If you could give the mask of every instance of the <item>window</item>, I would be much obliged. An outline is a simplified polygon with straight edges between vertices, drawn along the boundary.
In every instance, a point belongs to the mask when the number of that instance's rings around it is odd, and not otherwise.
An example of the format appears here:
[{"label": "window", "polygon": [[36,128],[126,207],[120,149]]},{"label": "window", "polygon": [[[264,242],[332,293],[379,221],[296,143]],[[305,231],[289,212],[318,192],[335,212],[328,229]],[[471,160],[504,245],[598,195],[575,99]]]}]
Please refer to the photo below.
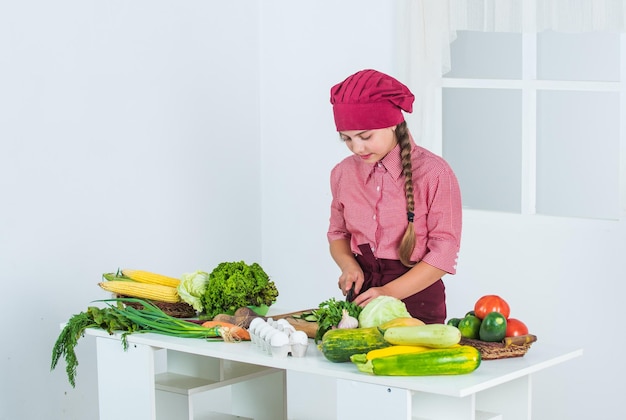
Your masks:
[{"label": "window", "polygon": [[450,49],[452,69],[442,78],[442,154],[459,176],[465,208],[516,213],[604,219],[620,219],[620,160],[624,152],[620,139],[620,127],[626,126],[622,102],[625,98],[624,59],[626,36],[617,33],[597,32],[571,34],[546,31],[535,34],[459,31]]}]

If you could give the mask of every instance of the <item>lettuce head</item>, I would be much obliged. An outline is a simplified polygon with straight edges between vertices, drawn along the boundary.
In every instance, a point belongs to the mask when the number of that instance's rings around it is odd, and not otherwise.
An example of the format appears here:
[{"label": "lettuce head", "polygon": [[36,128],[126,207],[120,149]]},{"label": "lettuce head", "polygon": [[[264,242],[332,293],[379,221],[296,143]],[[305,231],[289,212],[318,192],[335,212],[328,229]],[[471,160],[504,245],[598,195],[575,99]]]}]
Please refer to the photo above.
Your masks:
[{"label": "lettuce head", "polygon": [[399,299],[389,296],[378,296],[367,304],[360,313],[358,318],[359,326],[364,328],[371,327],[377,327],[388,321],[401,317],[411,317],[404,303]]},{"label": "lettuce head", "polygon": [[182,275],[180,284],[177,288],[181,300],[192,306],[196,311],[201,312],[204,310],[201,298],[205,292],[209,282],[209,274],[203,271],[196,271],[192,273],[186,273]]},{"label": "lettuce head", "polygon": [[278,293],[276,285],[258,263],[247,264],[243,260],[233,262],[222,262],[209,273],[209,283],[201,299],[203,306],[203,318],[211,319],[216,315],[221,313],[232,314],[239,308],[249,306],[260,306],[264,305],[271,306],[276,300]]}]

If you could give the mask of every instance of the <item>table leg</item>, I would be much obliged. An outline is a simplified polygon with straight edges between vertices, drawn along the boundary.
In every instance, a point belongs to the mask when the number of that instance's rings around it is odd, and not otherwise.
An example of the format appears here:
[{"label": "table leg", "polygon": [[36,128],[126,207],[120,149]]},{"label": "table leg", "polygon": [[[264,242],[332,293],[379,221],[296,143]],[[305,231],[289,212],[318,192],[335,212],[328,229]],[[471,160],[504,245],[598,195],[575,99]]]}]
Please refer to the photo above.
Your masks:
[{"label": "table leg", "polygon": [[131,344],[125,352],[120,340],[98,337],[96,342],[97,348],[98,390],[100,420],[117,420],[122,419],[145,420],[154,420],[156,416],[155,408],[154,359],[154,352],[151,346]]},{"label": "table leg", "polygon": [[411,420],[411,394],[408,390],[373,384],[370,384],[347,380],[337,379],[337,420],[377,418],[400,420]]},{"label": "table leg", "polygon": [[445,420],[459,420],[463,419],[472,420],[476,419],[475,395],[471,395],[464,397],[457,397],[421,392],[413,392],[413,413],[414,419]]},{"label": "table leg", "polygon": [[501,413],[503,417],[508,420],[530,420],[531,416],[531,376],[527,375],[517,379],[504,383],[492,388],[482,391],[477,394],[477,400],[476,404],[478,409],[492,412]]}]

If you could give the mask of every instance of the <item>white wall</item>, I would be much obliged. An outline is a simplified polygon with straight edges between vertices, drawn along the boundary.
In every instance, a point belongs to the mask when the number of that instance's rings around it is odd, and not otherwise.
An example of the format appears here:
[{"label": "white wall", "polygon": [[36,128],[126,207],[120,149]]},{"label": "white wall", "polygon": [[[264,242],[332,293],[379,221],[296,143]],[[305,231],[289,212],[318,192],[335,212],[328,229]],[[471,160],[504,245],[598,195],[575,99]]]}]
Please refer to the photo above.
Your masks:
[{"label": "white wall", "polygon": [[[371,0],[296,2],[286,0],[229,2],[184,1],[74,2],[3,2],[0,6],[0,264],[5,292],[5,314],[14,320],[5,322],[0,364],[0,419],[84,419],[97,417],[95,347],[87,338],[79,346],[78,386],[72,390],[61,367],[49,373],[50,354],[60,323],[105,295],[96,286],[101,273],[125,266],[148,268],[174,275],[234,259],[260,260],[280,288],[278,307],[301,310],[337,294],[337,271],[328,255],[325,236],[329,201],[328,172],[347,152],[334,131],[328,93],[331,86],[356,70],[369,67],[396,74],[394,3]],[[509,299],[516,315],[525,318],[543,345],[563,344],[585,347],[585,357],[536,376],[533,408],[536,419],[620,418],[619,387],[606,386],[626,373],[614,359],[626,340],[618,333],[626,241],[625,223],[466,212],[459,273],[447,279],[450,314],[464,313],[478,295],[498,292]]]},{"label": "white wall", "polygon": [[258,2],[155,1],[72,1],[1,2],[0,7],[0,240],[0,271],[2,275],[4,316],[0,364],[0,420],[97,419],[97,394],[95,372],[95,345],[87,338],[78,345],[79,368],[75,390],[66,382],[64,361],[50,374],[50,355],[61,322],[86,309],[92,300],[108,297],[97,285],[101,274],[121,267],[150,269],[172,275],[199,269],[209,270],[222,261],[238,260],[261,261],[261,208],[259,112]]},{"label": "white wall", "polygon": [[369,0],[298,2],[284,0],[265,3],[262,8],[261,63],[262,82],[261,109],[262,115],[263,259],[267,269],[276,277],[281,293],[278,304],[287,309],[303,309],[302,304],[312,307],[333,296],[340,298],[337,269],[329,255],[326,235],[330,201],[329,174],[333,166],[350,153],[335,130],[330,101],[330,87],[358,70],[370,67],[394,74],[395,8],[384,2]]},{"label": "white wall", "polygon": [[[324,1],[314,7],[285,1],[263,5],[261,66],[262,70],[263,224],[263,261],[280,286],[279,306],[289,309],[311,308],[331,296],[340,297],[336,285],[339,272],[328,255],[326,237],[329,197],[328,177],[331,167],[347,153],[335,134],[328,92],[331,86],[356,70],[371,67],[396,74],[398,61],[389,43],[394,43],[394,5],[381,2],[359,2],[363,7],[354,7],[353,2],[337,2],[326,10]],[[460,316],[471,310],[476,299],[484,294],[500,294],[510,302],[515,316],[526,321],[539,340],[535,346],[554,346],[566,349],[584,348],[583,357],[534,376],[533,419],[555,419],[624,418],[626,413],[619,396],[620,388],[608,384],[625,375],[626,371],[607,351],[607,342],[614,349],[623,348],[626,339],[614,329],[622,317],[620,300],[625,291],[623,280],[626,269],[626,222],[520,215],[466,210],[464,216],[464,231],[457,275],[446,277],[449,316]],[[333,396],[326,385],[317,387],[329,404]],[[626,175],[622,169],[622,186]],[[622,202],[623,219],[626,212]]]},{"label": "white wall", "polygon": [[500,294],[508,299],[514,316],[524,320],[539,340],[534,346],[551,346],[557,348],[583,348],[583,357],[539,373],[533,378],[533,419],[573,419],[582,420],[594,418],[623,419],[626,412],[620,401],[623,388],[614,381],[626,374],[626,367],[617,363],[607,348],[622,348],[626,343],[624,336],[615,332],[616,324],[619,331],[622,315],[622,297],[626,291],[622,280],[626,269],[626,223],[534,216],[515,216],[497,213],[479,212],[466,212],[458,276],[447,280],[448,309],[462,315],[475,298],[483,294]]}]

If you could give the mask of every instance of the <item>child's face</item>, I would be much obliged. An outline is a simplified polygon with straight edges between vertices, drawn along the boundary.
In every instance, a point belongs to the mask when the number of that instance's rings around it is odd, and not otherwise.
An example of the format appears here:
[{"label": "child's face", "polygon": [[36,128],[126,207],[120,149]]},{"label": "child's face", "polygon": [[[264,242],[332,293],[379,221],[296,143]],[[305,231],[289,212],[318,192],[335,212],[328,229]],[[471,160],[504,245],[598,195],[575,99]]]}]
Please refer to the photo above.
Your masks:
[{"label": "child's face", "polygon": [[339,133],[341,138],[352,152],[360,157],[365,163],[374,163],[380,160],[394,148],[397,143],[395,135],[395,126],[386,128],[369,130],[354,130],[342,131]]}]

